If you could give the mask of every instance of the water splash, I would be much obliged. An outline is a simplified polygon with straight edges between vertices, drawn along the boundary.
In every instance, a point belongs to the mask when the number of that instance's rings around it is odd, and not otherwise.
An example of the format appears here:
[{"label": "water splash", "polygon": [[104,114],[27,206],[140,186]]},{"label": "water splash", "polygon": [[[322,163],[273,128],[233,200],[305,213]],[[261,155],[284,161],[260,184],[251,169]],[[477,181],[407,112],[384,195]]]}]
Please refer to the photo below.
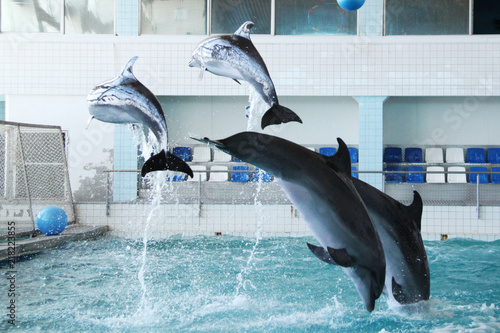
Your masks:
[{"label": "water splash", "polygon": [[248,116],[247,131],[261,131],[261,119],[264,114],[270,107],[260,96],[253,86],[248,85],[249,93],[249,103]]}]

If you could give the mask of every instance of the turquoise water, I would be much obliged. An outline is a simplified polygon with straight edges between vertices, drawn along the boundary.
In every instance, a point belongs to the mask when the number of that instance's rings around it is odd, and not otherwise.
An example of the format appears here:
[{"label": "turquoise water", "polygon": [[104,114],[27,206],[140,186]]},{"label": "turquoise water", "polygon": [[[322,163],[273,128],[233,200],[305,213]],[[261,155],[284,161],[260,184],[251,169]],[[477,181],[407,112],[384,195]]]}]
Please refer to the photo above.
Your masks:
[{"label": "turquoise water", "polygon": [[[17,274],[16,283],[16,324],[19,331],[110,332],[399,332],[500,332],[500,242],[482,242],[458,239],[441,242],[425,242],[431,270],[431,301],[410,311],[388,305],[384,295],[378,300],[375,311],[370,314],[364,308],[353,284],[340,269],[319,261],[307,250],[306,241],[315,241],[310,238],[262,238],[254,251],[255,239],[231,237],[205,237],[183,238],[179,236],[162,241],[149,241],[144,272],[144,288],[139,284],[138,273],[142,266],[143,242],[139,240],[105,237],[93,241],[69,243],[58,249],[45,251],[16,263]],[[6,282],[0,282],[0,306],[6,314],[8,302]],[[0,329],[13,329],[6,320],[2,319]],[[7,271],[6,262],[1,262],[0,271],[4,277]],[[144,289],[146,297],[141,302]]]}]

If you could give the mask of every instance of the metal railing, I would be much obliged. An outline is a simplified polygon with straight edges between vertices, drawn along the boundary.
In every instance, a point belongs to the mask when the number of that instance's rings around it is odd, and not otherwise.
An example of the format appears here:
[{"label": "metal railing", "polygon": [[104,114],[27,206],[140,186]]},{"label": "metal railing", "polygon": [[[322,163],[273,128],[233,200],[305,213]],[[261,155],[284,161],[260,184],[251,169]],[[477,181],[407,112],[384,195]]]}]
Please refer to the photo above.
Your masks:
[{"label": "metal railing", "polygon": [[[500,206],[500,184],[492,183],[480,183],[480,176],[476,177],[476,182],[449,183],[445,180],[440,183],[429,183],[425,182],[413,183],[406,182],[386,183],[384,179],[386,174],[441,174],[445,175],[454,174],[467,175],[471,174],[478,175],[485,174],[490,176],[500,174],[500,172],[484,171],[405,171],[371,171],[355,170],[352,174],[379,174],[383,191],[396,199],[405,203],[411,202],[413,188],[421,193],[425,204],[437,204],[448,205],[452,202],[457,202],[452,198],[444,198],[438,203],[433,203],[431,199],[425,198],[431,196],[429,191],[433,192],[432,197],[440,197],[444,195],[454,196],[452,193],[463,193],[465,188],[468,192],[474,192],[474,199],[458,201],[458,205],[476,206],[479,219],[481,200]],[[202,203],[252,203],[252,195],[244,196],[240,186],[248,183],[226,181],[220,182],[208,181],[201,181],[199,177],[196,181],[173,181],[179,189],[189,188],[189,192],[177,191],[176,195],[184,199],[176,202],[197,204],[201,210]],[[140,173],[140,170],[105,170],[107,176],[106,199],[106,215],[109,215],[113,189],[112,174],[117,173]],[[288,201],[275,182],[262,182],[267,186],[266,191],[273,191],[268,197],[264,197],[264,203],[284,203]],[[256,170],[229,170],[211,170],[195,171],[195,177],[201,173],[244,173],[255,174]],[[488,191],[482,191],[494,198],[480,199],[481,187],[492,186]],[[147,187],[142,190],[138,183],[137,190],[137,199],[139,199],[141,190],[148,191]],[[221,201],[220,196],[225,196],[230,199]],[[242,197],[239,201],[235,199],[235,195]],[[253,191],[252,187],[247,190]],[[446,187],[450,190],[445,191]]]}]

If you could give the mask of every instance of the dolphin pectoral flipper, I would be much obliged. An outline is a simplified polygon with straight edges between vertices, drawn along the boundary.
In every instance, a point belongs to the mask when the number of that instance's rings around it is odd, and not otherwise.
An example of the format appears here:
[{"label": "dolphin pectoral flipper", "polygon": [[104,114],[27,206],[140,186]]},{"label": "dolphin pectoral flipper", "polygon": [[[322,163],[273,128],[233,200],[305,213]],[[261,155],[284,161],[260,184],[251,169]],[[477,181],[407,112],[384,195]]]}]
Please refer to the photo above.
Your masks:
[{"label": "dolphin pectoral flipper", "polygon": [[405,304],[407,303],[407,299],[405,294],[401,285],[400,285],[396,282],[394,277],[392,277],[392,293],[396,301],[400,303],[401,304]]},{"label": "dolphin pectoral flipper", "polygon": [[263,116],[261,122],[261,128],[263,129],[269,125],[273,125],[290,122],[291,121],[296,121],[302,124],[302,121],[296,113],[289,109],[285,107],[278,104],[274,104]]},{"label": "dolphin pectoral flipper", "polygon": [[234,81],[240,85],[242,84],[236,79],[233,79]]},{"label": "dolphin pectoral flipper", "polygon": [[334,249],[330,247],[328,247],[328,252],[333,261],[337,264],[343,267],[352,267],[356,264],[352,258],[347,252],[346,248],[340,249]]},{"label": "dolphin pectoral flipper", "polygon": [[167,170],[175,171],[179,171],[188,174],[192,179],[193,175],[193,172],[189,166],[183,160],[167,151],[166,154],[163,149],[161,152],[153,156],[145,162],[142,168],[141,173],[143,177],[148,173],[152,171]]},{"label": "dolphin pectoral flipper", "polygon": [[327,250],[326,250],[321,246],[316,246],[309,243],[306,243],[308,247],[315,256],[322,261],[323,261],[329,264],[336,265],[336,263],[335,263],[330,255]]}]

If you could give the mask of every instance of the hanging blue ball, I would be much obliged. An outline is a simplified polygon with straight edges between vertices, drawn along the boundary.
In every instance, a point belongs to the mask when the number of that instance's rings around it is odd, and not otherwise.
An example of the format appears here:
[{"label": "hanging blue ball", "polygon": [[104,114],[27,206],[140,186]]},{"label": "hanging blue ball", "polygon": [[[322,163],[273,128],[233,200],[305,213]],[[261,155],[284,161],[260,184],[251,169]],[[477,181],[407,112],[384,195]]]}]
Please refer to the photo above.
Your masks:
[{"label": "hanging blue ball", "polygon": [[365,2],[365,0],[337,0],[340,7],[345,10],[352,11],[357,10],[361,8]]},{"label": "hanging blue ball", "polygon": [[43,233],[47,235],[57,235],[64,231],[67,225],[68,219],[67,215],[64,210],[58,207],[54,206],[47,206],[38,213],[37,216],[36,221],[38,229]]}]

